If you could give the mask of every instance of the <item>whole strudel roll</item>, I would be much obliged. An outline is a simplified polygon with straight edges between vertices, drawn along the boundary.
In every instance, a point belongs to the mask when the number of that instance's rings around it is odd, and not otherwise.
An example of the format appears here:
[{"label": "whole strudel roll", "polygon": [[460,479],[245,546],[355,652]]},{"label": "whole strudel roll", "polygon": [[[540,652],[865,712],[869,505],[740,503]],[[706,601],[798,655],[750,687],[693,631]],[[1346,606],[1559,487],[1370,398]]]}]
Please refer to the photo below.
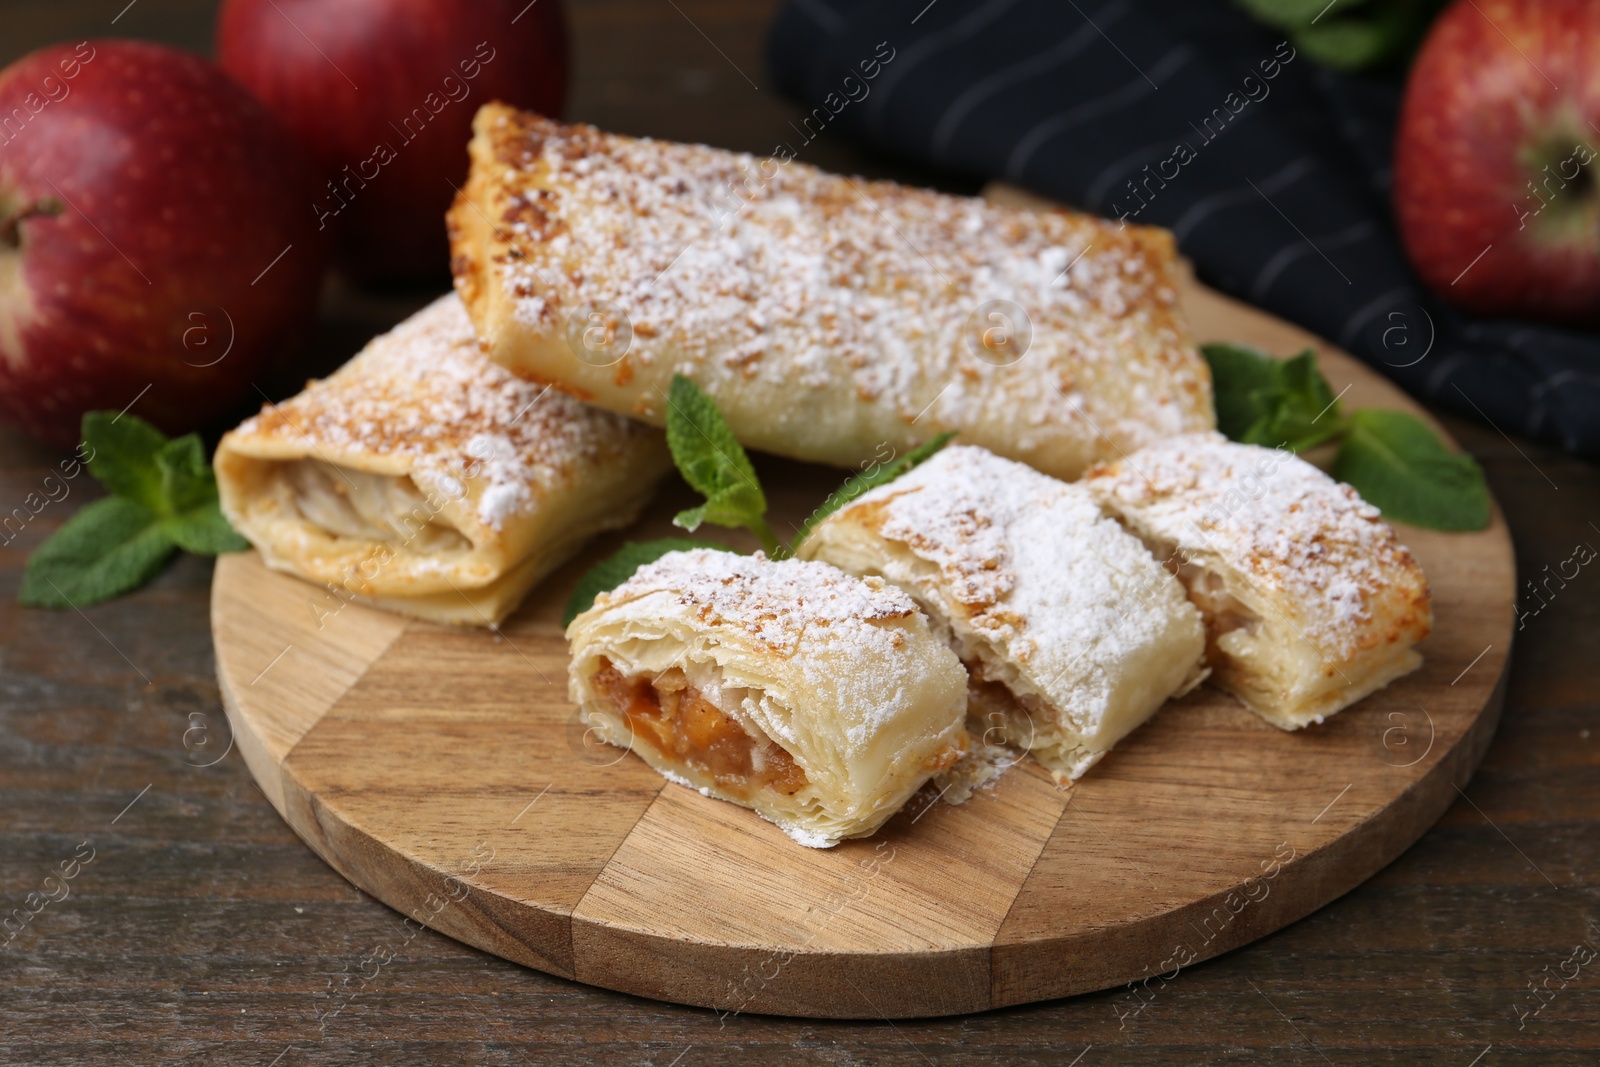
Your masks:
[{"label": "whole strudel roll", "polygon": [[1190,690],[1203,676],[1204,629],[1182,589],[1137,540],[1104,516],[1087,492],[977,447],[951,446],[889,484],[872,490],[823,520],[796,549],[801,557],[825,560],[853,574],[881,576],[910,593],[956,650],[971,675],[970,730],[1027,749],[1061,781],[1077,779],[1172,696]]},{"label": "whole strudel roll", "polygon": [[269,566],[330,586],[336,594],[433,621],[487,626],[503,620],[531,587],[595,533],[631,522],[671,463],[660,431],[583,405],[564,394],[527,383],[482,357],[460,299],[452,295],[439,300],[372,343],[336,373],[281,404],[271,404],[222,439],[214,460],[223,512],[236,529],[256,546]]},{"label": "whole strudel roll", "polygon": [[661,424],[671,376],[683,372],[713,398],[744,445],[796,458],[852,467],[872,459],[885,444],[901,451],[944,431],[1062,478],[1159,438],[1214,426],[1209,371],[1190,338],[1179,304],[1176,247],[1168,232],[1065,211],[1033,212],[882,182],[859,181],[779,158],[763,159],[705,147],[613,135],[490,104],[476,116],[469,180],[449,213],[455,282],[493,359],[521,375],[552,383],[602,408]]},{"label": "whole strudel roll", "polygon": [[1205,618],[1212,679],[1274,725],[1291,730],[1319,721],[1419,667],[1423,659],[1413,646],[1429,634],[1432,618],[1429,587],[1419,564],[1380,515],[1353,490],[1288,452],[1230,442],[1218,433],[1171,438],[1090,473],[1082,484],[1176,573]]},{"label": "whole strudel roll", "polygon": [[819,562],[781,561],[706,549],[669,554],[643,567],[570,623],[569,692],[605,741],[631,749],[670,780],[754,810],[803,845],[822,848],[876,831],[930,776],[954,763],[964,748],[965,671],[908,596],[879,579],[862,580]]}]

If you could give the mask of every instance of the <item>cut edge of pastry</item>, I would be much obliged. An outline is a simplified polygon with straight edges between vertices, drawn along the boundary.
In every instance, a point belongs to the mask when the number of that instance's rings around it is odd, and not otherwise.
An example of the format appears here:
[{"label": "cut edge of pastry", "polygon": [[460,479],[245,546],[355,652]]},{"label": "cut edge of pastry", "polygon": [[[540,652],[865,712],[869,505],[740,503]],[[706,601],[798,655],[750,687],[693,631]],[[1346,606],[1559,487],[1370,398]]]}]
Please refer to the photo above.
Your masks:
[{"label": "cut edge of pastry", "polygon": [[893,792],[873,810],[845,819],[828,812],[804,767],[804,755],[793,752],[761,728],[741,707],[743,689],[725,686],[719,665],[687,657],[662,671],[632,670],[624,673],[603,654],[595,654],[577,671],[583,715],[603,742],[633,752],[664,777],[710,797],[748,808],[803,846],[822,849],[876,832],[930,776],[953,765],[965,751],[965,733],[957,731],[910,788]]},{"label": "cut edge of pastry", "polygon": [[1040,705],[1032,694],[1020,695],[1004,683],[980,678],[969,664],[968,732],[985,739],[996,736],[1007,746],[1024,752],[1048,771],[1058,786],[1065,787],[1076,781],[1101,760],[1115,745],[1094,751],[1083,744],[1081,736],[1058,730],[1056,740],[1040,741],[1039,723],[1056,725],[1054,713]]},{"label": "cut edge of pastry", "polygon": [[1326,718],[1352,705],[1421,667],[1424,661],[1422,656],[1415,648],[1405,647],[1399,653],[1366,667],[1371,673],[1358,684],[1347,684],[1325,691],[1314,699],[1295,705],[1288,705],[1250,692],[1241,683],[1218,683],[1268,723],[1288,731],[1298,730],[1307,726],[1324,722]]},{"label": "cut edge of pastry", "polygon": [[1208,658],[1216,687],[1234,696],[1265,721],[1289,731],[1320,722],[1414,670],[1423,662],[1416,648],[1432,630],[1432,601],[1425,572],[1383,517],[1352,488],[1290,453],[1226,440],[1219,432],[1172,437],[1087,473],[1084,482],[1107,515],[1139,539],[1181,583],[1206,622]]},{"label": "cut edge of pastry", "polygon": [[[830,847],[839,839],[799,824],[804,816],[822,814],[814,802],[814,787],[795,757],[721,695],[721,669],[715,664],[692,663],[699,686],[677,665],[660,672],[638,671],[623,673],[604,655],[596,657],[596,669],[585,678],[589,696],[580,707],[603,742],[634,752],[667,779],[713,797],[746,807],[773,823],[800,844],[815,848]],[[626,692],[627,707],[618,698]]]},{"label": "cut edge of pastry", "polygon": [[[1213,685],[1232,695],[1263,720],[1289,732],[1319,723],[1420,667],[1424,659],[1412,644],[1388,640],[1351,658],[1336,661],[1306,635],[1293,619],[1246,582],[1229,581],[1230,568],[1208,552],[1187,550],[1153,537],[1142,537],[1148,549],[1179,579],[1206,626],[1206,657]],[[1308,656],[1315,659],[1320,669],[1308,673],[1299,662]]]},{"label": "cut edge of pastry", "polygon": [[1134,702],[1140,709],[1152,704],[1147,712],[1127,714],[1127,726],[1090,743],[1090,735],[1054,706],[1049,697],[1019,671],[990,638],[961,618],[961,613],[935,594],[942,581],[938,566],[907,551],[886,561],[877,549],[883,535],[857,525],[850,512],[875,505],[870,501],[843,509],[815,529],[798,551],[803,558],[821,558],[853,574],[883,578],[905,591],[928,617],[931,630],[951,647],[969,675],[967,732],[986,741],[996,735],[1006,744],[1024,750],[1051,773],[1061,787],[1079,779],[1119,743],[1155,715],[1167,701],[1190,692],[1208,676],[1209,670],[1198,657],[1176,688]]},{"label": "cut edge of pastry", "polygon": [[[820,848],[874,833],[938,773],[951,767],[965,750],[966,675],[949,646],[936,638],[910,596],[882,579],[860,579],[826,563],[695,549],[668,554],[640,569],[569,623],[568,697],[609,743],[631,749],[661,774],[717,798],[751,809],[801,844]],[[757,767],[751,748],[781,747],[805,778],[789,780],[787,792],[747,778]],[[658,679],[670,679],[671,710],[664,709]],[[694,701],[682,701],[688,686]]]}]

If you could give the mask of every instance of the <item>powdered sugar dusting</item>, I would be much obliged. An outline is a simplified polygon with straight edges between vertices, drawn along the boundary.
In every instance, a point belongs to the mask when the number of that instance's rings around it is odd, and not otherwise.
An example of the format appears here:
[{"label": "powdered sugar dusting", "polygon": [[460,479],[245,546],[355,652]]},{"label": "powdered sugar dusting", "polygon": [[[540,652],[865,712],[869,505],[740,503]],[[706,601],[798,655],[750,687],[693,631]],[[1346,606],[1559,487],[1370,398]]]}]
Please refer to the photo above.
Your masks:
[{"label": "powdered sugar dusting", "polygon": [[[1000,735],[1030,748],[1053,768],[1075,777],[1191,678],[1203,648],[1203,624],[1176,579],[1161,568],[1142,543],[1104,515],[1088,492],[976,447],[951,446],[893,482],[874,489],[823,522],[800,549],[862,573],[882,573],[921,600],[972,674],[967,714],[986,716],[987,693],[1009,691],[1005,704],[1030,725],[1018,729],[995,720]],[[974,784],[985,777],[981,765],[968,768]]]},{"label": "powdered sugar dusting", "polygon": [[970,744],[955,764],[934,776],[932,784],[937,790],[937,798],[951,805],[962,805],[978,792],[992,790],[1006,771],[1024,758],[1026,752],[1010,746],[992,743],[974,729],[970,734]]},{"label": "powdered sugar dusting", "polygon": [[1149,641],[1165,622],[1162,615],[1128,610],[1133,603],[1150,598],[1136,590],[1118,590],[1119,584],[1135,585],[1141,578],[1166,583],[1166,576],[1156,572],[1142,545],[1102,516],[1092,498],[1083,490],[976,447],[951,446],[898,480],[867,495],[853,506],[854,514],[872,513],[877,532],[939,567],[945,592],[964,609],[966,621],[993,640],[1003,640],[1010,653],[1026,663],[1041,642],[1070,655],[1094,645],[1112,657],[1121,654],[1120,646]]},{"label": "powdered sugar dusting", "polygon": [[[538,331],[560,331],[565,313],[588,302],[608,302],[626,312],[633,330],[632,348],[618,370],[671,359],[714,393],[719,379],[761,379],[799,389],[849,379],[858,398],[930,432],[1002,424],[1028,442],[1072,432],[1110,455],[1106,439],[1124,448],[1211,425],[1209,375],[1187,335],[1177,306],[1171,240],[1162,232],[1067,212],[1039,213],[996,207],[977,200],[827,174],[812,167],[692,145],[626,138],[506,110],[490,126],[495,154],[510,200],[493,208],[510,248],[494,262],[523,322]],[[1016,366],[997,366],[974,357],[967,344],[971,315],[991,299],[1013,301],[1031,318],[1032,346]]]},{"label": "powdered sugar dusting", "polygon": [[388,454],[407,457],[414,475],[430,476],[448,495],[459,496],[468,482],[481,487],[476,516],[485,525],[499,530],[514,515],[536,508],[544,495],[566,486],[582,467],[621,453],[635,434],[654,432],[619,416],[591,409],[564,394],[515,377],[480,354],[472,325],[459,298],[450,294],[370,343],[359,355],[327,380],[311,383],[306,391],[249,419],[236,431],[240,434],[284,432],[314,437],[324,450]]},{"label": "powdered sugar dusting", "polygon": [[[638,569],[626,583],[596,598],[596,610],[661,591],[673,592],[680,603],[694,607],[705,625],[740,629],[783,655],[793,655],[807,629],[828,628],[834,641],[857,641],[875,648],[885,640],[885,630],[876,624],[916,616],[918,609],[909,596],[880,579],[853,577],[825,563],[796,560],[770,561],[761,553],[749,556],[709,549],[672,552]],[[905,638],[896,630],[886,638],[893,643]]]},{"label": "powdered sugar dusting", "polygon": [[1355,653],[1381,599],[1427,600],[1427,588],[1418,563],[1374,507],[1362,500],[1355,490],[1287,452],[1230,442],[1219,433],[1178,436],[1143,449],[1124,460],[1090,471],[1083,484],[1116,511],[1135,509],[1140,530],[1174,545],[1215,553],[1257,585],[1291,598],[1306,637],[1329,654],[1345,657]]}]

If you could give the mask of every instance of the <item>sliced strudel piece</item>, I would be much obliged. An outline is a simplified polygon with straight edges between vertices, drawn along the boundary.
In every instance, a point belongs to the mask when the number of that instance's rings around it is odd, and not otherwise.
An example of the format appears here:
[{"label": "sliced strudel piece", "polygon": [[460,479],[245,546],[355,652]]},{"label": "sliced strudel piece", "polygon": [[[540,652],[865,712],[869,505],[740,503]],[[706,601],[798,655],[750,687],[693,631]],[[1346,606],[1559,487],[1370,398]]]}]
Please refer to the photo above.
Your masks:
[{"label": "sliced strudel piece", "polygon": [[808,165],[690,145],[624,137],[487,104],[476,116],[469,180],[449,213],[455,280],[492,358],[524,376],[553,383],[603,408],[661,424],[671,376],[683,372],[713,397],[743,444],[790,457],[848,466],[871,461],[885,444],[902,451],[944,430],[1062,478],[1163,436],[1213,427],[1210,374],[1190,338],[1180,307],[1174,240],[1165,230],[1113,224],[1087,215],[999,207],[974,199],[828,174]]},{"label": "sliced strudel piece", "polygon": [[802,557],[826,560],[854,574],[882,576],[911,594],[952,644],[971,675],[970,731],[1026,748],[1061,781],[1076,779],[1172,696],[1199,682],[1205,631],[1179,585],[1132,536],[1105,517],[1086,491],[975,447],[951,446],[898,479],[863,495],[820,523],[796,550]]},{"label": "sliced strudel piece", "polygon": [[486,626],[504,619],[533,585],[595,533],[631,522],[671,462],[660,432],[522,381],[480,355],[467,314],[453,295],[441,299],[369,345],[339,371],[281,404],[272,404],[224,437],[214,458],[223,511],[233,526],[257,547],[268,565],[326,585],[338,596],[440,622]]},{"label": "sliced strudel piece", "polygon": [[1353,490],[1288,452],[1232,443],[1216,433],[1171,438],[1090,473],[1083,484],[1179,576],[1206,620],[1212,679],[1274,725],[1293,730],[1323,719],[1420,666],[1422,656],[1412,647],[1430,633],[1432,614],[1428,583],[1416,560],[1378,513]]},{"label": "sliced strudel piece", "polygon": [[873,833],[929,778],[958,759],[964,746],[965,672],[908,596],[879,579],[861,580],[826,564],[697,550],[669,554],[643,568],[570,623],[569,693],[605,741],[631,749],[668,778],[755,811],[802,844],[820,848]]}]

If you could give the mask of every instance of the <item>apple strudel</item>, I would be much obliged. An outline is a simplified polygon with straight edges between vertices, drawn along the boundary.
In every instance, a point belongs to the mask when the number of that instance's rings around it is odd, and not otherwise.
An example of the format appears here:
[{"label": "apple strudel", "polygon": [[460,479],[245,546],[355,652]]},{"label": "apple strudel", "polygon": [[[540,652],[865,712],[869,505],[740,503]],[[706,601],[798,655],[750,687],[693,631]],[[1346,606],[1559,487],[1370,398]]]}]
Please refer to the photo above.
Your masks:
[{"label": "apple strudel", "polygon": [[476,115],[469,180],[448,214],[456,284],[492,359],[528,378],[549,382],[601,407],[660,425],[671,376],[681,371],[713,398],[744,445],[796,458],[851,467],[870,460],[885,443],[902,452],[944,430],[1061,478],[1161,437],[1214,427],[1209,371],[1190,338],[1179,304],[1175,243],[1168,232],[1060,210],[1036,213],[884,182],[857,181],[783,159],[763,159],[702,146],[629,138],[489,104]]},{"label": "apple strudel", "polygon": [[281,404],[271,404],[224,437],[214,459],[222,508],[230,523],[256,546],[269,566],[327,585],[339,596],[439,622],[489,626],[503,620],[531,587],[597,531],[626,525],[640,509],[671,462],[660,432],[518,379],[479,354],[472,326],[458,298],[447,295],[370,344],[339,371]]},{"label": "apple strudel", "polygon": [[853,574],[881,576],[911,594],[950,642],[970,673],[969,730],[1026,749],[1062,782],[1077,779],[1172,696],[1190,690],[1203,676],[1204,629],[1178,582],[1153,559],[1141,543],[1103,515],[1089,493],[979,448],[953,445],[887,485],[871,490],[822,521],[796,549],[801,557],[825,560]]},{"label": "apple strudel", "polygon": [[930,776],[954,763],[964,749],[965,675],[951,650],[934,636],[911,598],[879,579],[861,580],[824,564],[702,549],[668,554],[646,565],[570,623],[569,693],[605,741],[631,749],[665,777],[753,810],[803,845],[822,848],[876,831]]},{"label": "apple strudel", "polygon": [[1291,730],[1320,721],[1418,667],[1423,659],[1413,646],[1428,635],[1433,619],[1428,585],[1419,564],[1378,512],[1353,490],[1288,452],[1230,442],[1218,433],[1170,438],[1089,473],[1083,485],[1177,574],[1206,621],[1212,679],[1272,724]]}]

